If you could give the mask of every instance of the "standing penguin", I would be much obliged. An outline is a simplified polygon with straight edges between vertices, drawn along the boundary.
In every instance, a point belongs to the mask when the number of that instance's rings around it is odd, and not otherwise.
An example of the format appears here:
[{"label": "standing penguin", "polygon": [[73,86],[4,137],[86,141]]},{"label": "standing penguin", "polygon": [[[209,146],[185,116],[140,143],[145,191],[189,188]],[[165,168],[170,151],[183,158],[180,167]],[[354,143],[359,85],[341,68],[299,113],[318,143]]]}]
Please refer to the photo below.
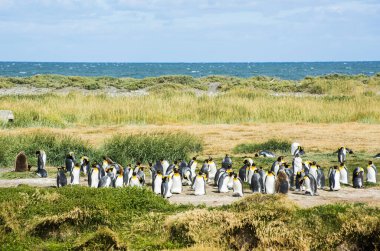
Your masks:
[{"label": "standing penguin", "polygon": [[45,168],[46,164],[46,153],[42,150],[38,150],[37,152],[36,150],[37,162],[37,170],[36,172],[37,176],[44,178],[46,178],[48,174]]},{"label": "standing penguin", "polygon": [[170,176],[164,176],[162,180],[161,189],[161,194],[163,198],[170,198],[172,195],[171,190],[170,192],[171,188],[171,184],[170,180],[171,180]]},{"label": "standing penguin", "polygon": [[123,170],[123,182],[124,186],[129,186],[130,177],[132,176],[133,171],[131,165],[127,165]]},{"label": "standing penguin", "polygon": [[209,157],[208,162],[209,170],[209,174],[208,179],[209,177],[209,182],[213,180],[214,180],[217,170],[217,168],[216,164],[211,157]]},{"label": "standing penguin", "polygon": [[296,150],[299,149],[300,145],[299,143],[295,142],[294,141],[291,145],[291,153],[294,157],[296,154]]},{"label": "standing penguin", "polygon": [[275,192],[275,179],[276,177],[273,171],[269,171],[265,179],[265,190],[266,194],[274,194]]},{"label": "standing penguin", "polygon": [[370,161],[368,162],[367,171],[367,182],[374,183],[376,183],[377,168],[376,167],[373,163],[374,162]]},{"label": "standing penguin", "polygon": [[193,184],[194,190],[194,195],[205,195],[206,193],[206,182],[204,177],[201,172],[195,177],[194,182],[194,186]]},{"label": "standing penguin", "polygon": [[172,179],[173,185],[172,183],[171,193],[176,194],[180,194],[182,191],[182,178],[179,172],[178,168],[174,168],[174,173]]},{"label": "standing penguin", "polygon": [[354,169],[353,174],[353,187],[356,188],[362,188],[364,184],[364,169],[360,167],[358,167]]},{"label": "standing penguin", "polygon": [[275,189],[276,193],[278,193],[287,194],[289,190],[289,178],[285,171],[279,171],[277,177],[276,181],[275,182]]},{"label": "standing penguin", "polygon": [[123,187],[124,183],[124,179],[123,172],[122,170],[119,170],[114,180],[114,187],[117,188]]},{"label": "standing penguin", "polygon": [[101,176],[99,168],[96,164],[93,164],[91,170],[89,177],[88,182],[89,187],[92,187],[97,188],[99,185],[100,180]]},{"label": "standing penguin", "polygon": [[243,182],[238,176],[237,178],[237,174],[234,174],[233,177],[233,187],[232,185],[233,191],[233,196],[243,197]]},{"label": "standing penguin", "polygon": [[202,173],[205,177],[206,182],[208,182],[209,174],[209,169],[208,160],[205,160],[201,168],[200,172],[202,172]]},{"label": "standing penguin", "polygon": [[218,183],[218,192],[221,193],[225,193],[229,192],[228,185],[230,178],[229,174],[225,172],[221,173],[221,174],[217,183]]},{"label": "standing penguin", "polygon": [[130,187],[141,187],[142,185],[141,180],[137,173],[135,172],[133,172],[131,178],[130,178],[128,183]]},{"label": "standing penguin", "polygon": [[152,184],[153,192],[156,194],[161,194],[161,187],[163,179],[163,176],[160,170],[159,170],[155,176],[153,181]]},{"label": "standing penguin", "polygon": [[312,196],[317,195],[317,186],[316,181],[313,175],[309,174],[307,174],[302,178],[301,182],[302,184],[305,188],[305,193],[306,195],[310,195]]},{"label": "standing penguin", "polygon": [[338,154],[338,159],[339,163],[343,163],[346,162],[346,158],[347,154],[348,153],[352,154],[354,152],[350,149],[345,147],[340,147],[337,152]]},{"label": "standing penguin", "polygon": [[272,164],[271,171],[271,173],[272,171],[274,175],[277,175],[278,171],[279,171],[280,167],[283,162],[284,157],[283,156],[279,156],[276,161]]},{"label": "standing penguin", "polygon": [[258,170],[255,170],[252,176],[250,184],[250,189],[251,187],[252,192],[256,193],[260,193],[264,191],[263,190],[262,184],[263,182]]},{"label": "standing penguin", "polygon": [[227,169],[230,165],[232,168],[232,161],[229,155],[227,153],[226,155],[222,161],[222,168],[226,168]]},{"label": "standing penguin", "polygon": [[330,191],[336,191],[340,190],[340,174],[338,166],[334,166],[333,168],[330,168],[329,175],[329,183]]},{"label": "standing penguin", "polygon": [[101,178],[99,182],[99,186],[97,187],[111,187],[113,184],[113,174],[110,169],[107,169],[106,175],[102,177]]},{"label": "standing penguin", "polygon": [[340,163],[339,171],[340,173],[340,183],[344,184],[348,184],[348,172],[347,168],[344,163]]},{"label": "standing penguin", "polygon": [[67,185],[67,180],[65,167],[59,167],[61,168],[56,168],[58,169],[57,176],[57,188],[62,187]]},{"label": "standing penguin", "polygon": [[71,185],[79,185],[80,183],[80,166],[78,162],[74,167],[71,173]]},{"label": "standing penguin", "polygon": [[181,172],[182,181],[182,185],[184,186],[188,186],[192,185],[192,173],[190,167],[186,166],[181,169],[182,173]]},{"label": "standing penguin", "polygon": [[245,161],[243,166],[239,169],[239,177],[243,182],[247,182],[249,177],[247,175],[248,169],[249,171],[249,166],[246,161]]},{"label": "standing penguin", "polygon": [[225,168],[221,168],[219,169],[218,169],[215,175],[214,180],[214,185],[217,186],[218,186],[218,183],[220,178],[222,174],[226,172],[226,169]]},{"label": "standing penguin", "polygon": [[143,186],[145,183],[145,179],[144,166],[140,166],[136,174],[139,180],[141,185]]},{"label": "standing penguin", "polygon": [[89,171],[90,167],[90,161],[89,157],[85,156],[82,156],[80,160],[81,170],[84,174],[87,174],[90,170]]},{"label": "standing penguin", "polygon": [[162,172],[163,175],[166,175],[166,173],[170,165],[168,161],[163,159],[159,160],[161,161],[162,169],[163,169]]},{"label": "standing penguin", "polygon": [[65,161],[66,171],[71,173],[74,167],[75,163],[75,156],[73,152],[70,152],[66,157]]},{"label": "standing penguin", "polygon": [[197,157],[193,157],[191,161],[189,163],[189,167],[191,171],[191,179],[193,180],[196,175],[197,163],[198,165],[197,161]]},{"label": "standing penguin", "polygon": [[318,165],[317,166],[317,188],[320,189],[324,188],[325,186],[325,177],[323,169]]},{"label": "standing penguin", "polygon": [[262,167],[259,167],[258,172],[260,174],[261,180],[260,178],[262,192],[264,193],[265,191],[265,180],[268,173],[269,172],[264,171]]},{"label": "standing penguin", "polygon": [[298,172],[297,171],[295,182],[295,188],[296,190],[294,191],[302,191],[304,186],[302,184],[303,177],[305,176],[305,172],[302,170]]},{"label": "standing penguin", "polygon": [[310,174],[315,178],[316,181],[317,179],[317,174],[318,176],[317,169],[317,165],[315,161],[314,161],[310,164],[309,173]]}]

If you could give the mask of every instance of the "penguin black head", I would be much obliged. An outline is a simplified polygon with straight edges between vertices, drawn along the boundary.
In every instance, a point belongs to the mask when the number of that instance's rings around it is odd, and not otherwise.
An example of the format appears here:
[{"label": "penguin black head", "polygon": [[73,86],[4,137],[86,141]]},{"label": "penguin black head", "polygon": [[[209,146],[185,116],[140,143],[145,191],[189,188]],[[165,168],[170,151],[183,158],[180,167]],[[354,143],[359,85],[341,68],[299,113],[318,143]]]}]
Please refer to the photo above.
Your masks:
[{"label": "penguin black head", "polygon": [[234,172],[230,172],[229,175],[231,177],[235,175],[235,173]]},{"label": "penguin black head", "polygon": [[139,161],[135,163],[137,164],[135,165],[140,166],[141,164],[141,162]]},{"label": "penguin black head", "polygon": [[343,167],[344,165],[344,163],[340,163],[340,166]]},{"label": "penguin black head", "polygon": [[203,172],[201,171],[197,174],[202,175],[203,175]]},{"label": "penguin black head", "polygon": [[301,156],[297,153],[296,152],[295,157],[299,157]]},{"label": "penguin black head", "polygon": [[278,162],[282,161],[283,157],[281,156],[280,155],[277,159],[277,161],[280,161]]},{"label": "penguin black head", "polygon": [[213,158],[209,156],[209,160],[208,158],[209,161],[213,161]]},{"label": "penguin black head", "polygon": [[153,163],[152,162],[148,162],[148,164],[151,168],[153,165]]},{"label": "penguin black head", "polygon": [[372,161],[368,161],[368,164],[371,165],[374,163]]},{"label": "penguin black head", "polygon": [[255,157],[259,157],[259,154],[257,153],[253,156]]},{"label": "penguin black head", "polygon": [[36,155],[39,155],[40,154],[40,150],[38,150],[37,152],[36,150]]},{"label": "penguin black head", "polygon": [[337,167],[336,165],[332,168],[337,169],[338,169],[338,165]]},{"label": "penguin black head", "polygon": [[179,173],[179,169],[176,167],[173,169],[174,173]]},{"label": "penguin black head", "polygon": [[314,161],[313,160],[312,165],[316,165],[316,161]]},{"label": "penguin black head", "polygon": [[157,170],[157,174],[162,174],[161,170]]},{"label": "penguin black head", "polygon": [[232,168],[232,165],[230,164],[228,164],[227,168],[230,169]]},{"label": "penguin black head", "polygon": [[195,160],[198,158],[194,157],[191,159],[195,161]]},{"label": "penguin black head", "polygon": [[165,160],[162,158],[160,158],[160,162],[163,162]]},{"label": "penguin black head", "polygon": [[136,172],[133,172],[132,175],[135,176],[137,175]]},{"label": "penguin black head", "polygon": [[174,162],[174,165],[177,165],[178,163],[178,161],[176,159]]},{"label": "penguin black head", "polygon": [[203,161],[205,162],[203,163],[208,163],[209,160],[207,159]]}]

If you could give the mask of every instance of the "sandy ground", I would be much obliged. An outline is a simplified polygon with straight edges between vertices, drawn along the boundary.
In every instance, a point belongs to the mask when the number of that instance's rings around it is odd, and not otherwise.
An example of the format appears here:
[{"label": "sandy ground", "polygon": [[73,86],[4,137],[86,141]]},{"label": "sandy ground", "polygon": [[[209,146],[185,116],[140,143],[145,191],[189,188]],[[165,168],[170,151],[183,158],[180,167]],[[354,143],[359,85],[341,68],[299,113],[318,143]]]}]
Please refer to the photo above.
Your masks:
[{"label": "sandy ground", "polygon": [[[351,202],[349,203],[357,202],[366,203],[373,205],[380,206],[380,187],[364,189],[354,189],[351,187],[344,187],[339,191],[332,192],[325,190],[318,190],[319,196],[307,196],[300,192],[289,192],[288,197],[302,207],[309,207],[340,202]],[[230,204],[240,199],[239,197],[234,197],[232,192],[221,194],[217,192],[217,188],[211,185],[207,185],[207,191],[205,196],[195,196],[189,187],[184,187],[182,194],[175,194],[169,199],[170,203],[199,205],[203,204],[207,206],[217,206]],[[38,187],[55,187],[57,181],[53,178],[27,178],[24,179],[0,180],[0,187],[14,187],[23,184]],[[81,180],[81,186],[87,186],[87,182],[85,178]],[[245,196],[252,194],[251,190],[247,189],[245,191]]]},{"label": "sandy ground", "polygon": [[351,148],[357,151],[366,151],[372,154],[380,153],[380,140],[375,140],[380,138],[380,124],[344,123],[340,124],[282,123],[259,123],[253,124],[231,125],[227,124],[205,125],[200,124],[196,125],[177,124],[167,125],[134,125],[112,126],[101,126],[95,127],[81,126],[70,128],[27,128],[5,129],[0,130],[0,135],[5,134],[15,134],[41,131],[74,136],[78,136],[94,145],[99,145],[106,139],[111,137],[115,134],[134,134],[158,131],[184,131],[204,138],[204,155],[216,155],[221,156],[232,151],[235,146],[242,143],[257,143],[264,142],[273,138],[283,138],[301,143],[309,151],[336,151],[338,147],[343,145]]}]

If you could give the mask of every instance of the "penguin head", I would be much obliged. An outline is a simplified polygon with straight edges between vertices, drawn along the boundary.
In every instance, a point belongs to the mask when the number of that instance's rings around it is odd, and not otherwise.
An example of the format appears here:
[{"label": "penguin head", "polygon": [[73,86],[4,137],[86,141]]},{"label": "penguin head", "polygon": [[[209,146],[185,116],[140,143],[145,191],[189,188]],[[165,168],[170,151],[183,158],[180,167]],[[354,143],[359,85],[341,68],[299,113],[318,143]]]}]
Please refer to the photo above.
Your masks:
[{"label": "penguin head", "polygon": [[368,165],[372,165],[374,163],[372,161],[368,161]]},{"label": "penguin head", "polygon": [[40,155],[40,150],[37,150],[36,153],[36,155]]},{"label": "penguin head", "polygon": [[257,153],[253,156],[255,157],[259,157],[259,154]]},{"label": "penguin head", "polygon": [[162,174],[161,170],[157,170],[157,174],[163,175]]},{"label": "penguin head", "polygon": [[179,164],[178,163],[178,161],[176,160],[172,163],[175,165]]},{"label": "penguin head", "polygon": [[192,159],[194,162],[197,158],[198,157],[193,157]]},{"label": "penguin head", "polygon": [[136,176],[137,174],[138,173],[134,172],[133,171],[132,176]]}]

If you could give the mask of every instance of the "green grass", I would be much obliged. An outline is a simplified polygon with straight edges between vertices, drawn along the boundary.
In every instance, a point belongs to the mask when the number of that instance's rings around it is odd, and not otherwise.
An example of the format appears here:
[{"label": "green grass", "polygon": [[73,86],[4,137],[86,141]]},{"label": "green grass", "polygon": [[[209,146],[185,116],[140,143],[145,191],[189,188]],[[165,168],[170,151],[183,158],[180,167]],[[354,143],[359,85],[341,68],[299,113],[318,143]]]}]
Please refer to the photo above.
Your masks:
[{"label": "green grass", "polygon": [[131,188],[113,189],[93,189],[84,187],[44,188],[32,188],[25,185],[15,188],[0,188],[0,246],[6,250],[51,250],[72,249],[103,250],[108,249],[127,250],[159,250],[201,245],[211,246],[221,249],[306,249],[318,250],[335,249],[345,246],[352,248],[364,247],[368,250],[379,249],[380,209],[362,204],[335,204],[303,209],[298,207],[284,196],[254,194],[227,206],[207,208],[171,204],[166,200],[146,189]]},{"label": "green grass", "polygon": [[278,139],[271,139],[263,143],[250,143],[240,144],[236,146],[233,150],[233,152],[237,154],[242,153],[249,153],[253,154],[263,150],[278,152],[289,152],[291,145],[290,141]]},{"label": "green grass", "polygon": [[[116,135],[97,147],[93,147],[87,142],[75,137],[58,135],[50,133],[37,132],[39,133],[0,136],[0,143],[3,147],[0,148],[0,167],[7,167],[14,166],[16,156],[19,152],[24,151],[28,157],[28,161],[32,166],[36,166],[37,159],[34,153],[38,150],[44,150],[47,155],[47,165],[60,166],[64,164],[64,159],[68,152],[74,152],[77,159],[84,155],[89,157],[92,160],[96,160],[101,161],[102,156],[108,156],[122,164],[139,160],[146,161],[154,161],[163,158],[174,160],[180,158],[189,158],[190,154],[202,151],[202,140],[190,134],[181,132],[175,133],[155,133],[131,135],[126,134],[120,135]],[[7,179],[19,174],[14,173],[9,177],[2,175]]]}]

